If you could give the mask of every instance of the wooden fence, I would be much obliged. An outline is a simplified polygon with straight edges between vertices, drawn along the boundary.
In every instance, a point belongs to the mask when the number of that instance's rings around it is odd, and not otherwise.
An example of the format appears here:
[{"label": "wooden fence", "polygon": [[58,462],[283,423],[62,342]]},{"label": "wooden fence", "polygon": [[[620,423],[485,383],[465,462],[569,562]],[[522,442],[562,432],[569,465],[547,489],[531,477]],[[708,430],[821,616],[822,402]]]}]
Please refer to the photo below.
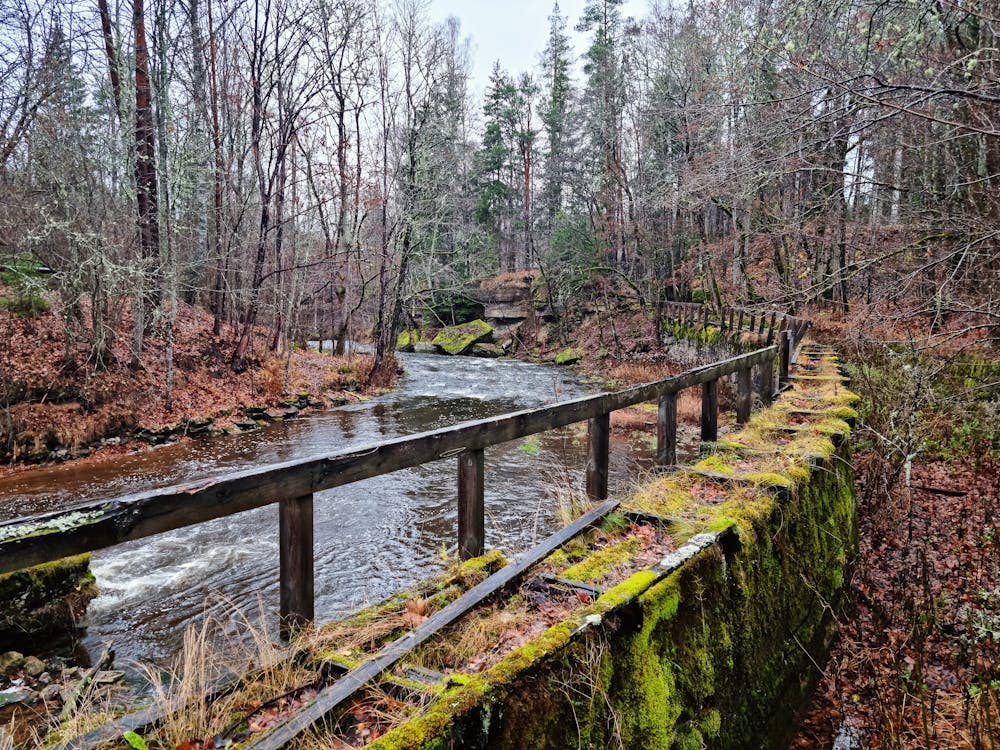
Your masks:
[{"label": "wooden fence", "polygon": [[757,368],[761,402],[769,403],[774,395],[773,378],[776,358],[781,384],[787,379],[788,363],[804,329],[786,328],[780,346],[770,346],[660,380],[611,393],[590,396],[390,440],[359,449],[251,469],[199,483],[170,487],[86,504],[64,511],[0,523],[0,574],[80,553],[88,552],[275,503],[279,505],[280,574],[280,611],[284,630],[314,619],[313,503],[316,492],[454,456],[458,464],[458,548],[462,558],[483,554],[485,537],[484,448],[587,420],[589,440],[586,485],[588,496],[597,503],[607,498],[610,413],[639,403],[658,402],[657,463],[666,466],[676,464],[676,396],[683,389],[702,386],[701,438],[704,442],[717,440],[719,378],[737,375],[737,422],[748,421],[753,400],[752,368]]}]

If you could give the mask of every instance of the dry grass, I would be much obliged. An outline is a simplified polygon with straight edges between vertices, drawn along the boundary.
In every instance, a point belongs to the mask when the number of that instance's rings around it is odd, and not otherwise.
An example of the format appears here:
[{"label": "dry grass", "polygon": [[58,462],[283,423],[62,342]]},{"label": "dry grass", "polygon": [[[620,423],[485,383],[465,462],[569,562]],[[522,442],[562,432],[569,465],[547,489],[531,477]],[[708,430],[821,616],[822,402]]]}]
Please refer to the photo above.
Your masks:
[{"label": "dry grass", "polygon": [[[218,620],[209,618],[187,629],[182,647],[170,668],[164,671],[153,667],[143,667],[153,690],[153,706],[161,711],[165,718],[153,742],[172,748],[185,743],[197,743],[229,730],[240,721],[237,717],[249,718],[257,707],[266,701],[317,680],[317,674],[296,664],[291,657],[294,648],[274,643],[263,628],[251,622],[246,614],[231,606],[231,614]],[[222,685],[250,672],[254,676],[232,692],[212,700],[207,697]],[[234,630],[247,638],[232,638]]]},{"label": "dry grass", "polygon": [[[419,649],[412,656],[411,663],[437,671],[467,670],[471,663],[513,640],[520,640],[537,618],[522,599],[515,598],[503,608],[495,607],[475,611]],[[481,664],[471,664],[473,672],[479,670]]]},{"label": "dry grass", "polygon": [[657,420],[657,412],[655,408],[649,408],[644,405],[639,405],[611,412],[610,419],[612,428],[623,431],[641,431],[655,428]]},{"label": "dry grass", "polygon": [[677,368],[670,361],[660,359],[658,360],[630,360],[613,363],[607,371],[607,377],[612,380],[630,385],[642,384],[663,379],[677,372]]}]

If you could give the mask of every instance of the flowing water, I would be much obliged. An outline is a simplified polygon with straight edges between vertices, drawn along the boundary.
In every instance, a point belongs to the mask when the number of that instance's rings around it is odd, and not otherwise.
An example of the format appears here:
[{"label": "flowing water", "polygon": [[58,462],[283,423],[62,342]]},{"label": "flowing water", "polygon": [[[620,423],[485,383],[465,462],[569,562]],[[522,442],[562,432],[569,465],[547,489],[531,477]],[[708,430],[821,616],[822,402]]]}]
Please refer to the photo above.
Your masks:
[{"label": "flowing water", "polygon": [[[390,438],[584,395],[586,387],[567,370],[515,361],[410,354],[400,357],[406,373],[393,393],[246,434],[174,444],[97,465],[47,467],[0,480],[0,519],[68,507],[76,503],[222,475],[232,471],[353,448]],[[119,659],[161,662],[179,649],[186,626],[211,611],[223,616],[233,610],[255,611],[261,601],[271,623],[278,603],[278,522],[274,505],[93,553],[92,566],[101,592],[88,609],[89,625],[84,645],[92,655],[111,640]],[[381,599],[444,567],[442,552],[454,547],[456,536],[456,460],[448,459],[319,493],[315,497],[316,617],[322,622]],[[487,546],[517,553],[559,526],[559,498],[582,487],[586,448],[585,425],[581,425],[486,449]],[[635,466],[630,446],[615,441],[611,458],[611,484],[629,481]]]}]

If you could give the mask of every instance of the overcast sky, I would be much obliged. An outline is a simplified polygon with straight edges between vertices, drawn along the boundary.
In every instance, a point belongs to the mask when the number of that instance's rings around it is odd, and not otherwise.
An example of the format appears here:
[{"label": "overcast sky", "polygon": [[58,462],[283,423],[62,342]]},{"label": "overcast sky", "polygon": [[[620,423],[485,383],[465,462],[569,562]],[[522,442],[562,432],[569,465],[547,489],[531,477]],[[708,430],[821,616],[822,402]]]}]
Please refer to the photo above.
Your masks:
[{"label": "overcast sky", "polygon": [[[503,67],[513,74],[528,71],[534,72],[540,54],[546,45],[553,0],[431,0],[430,11],[433,17],[442,21],[451,15],[460,19],[463,36],[472,38],[473,91],[481,93],[494,63],[499,58]],[[560,14],[568,18],[568,31],[576,40],[578,52],[582,53],[585,48],[585,38],[574,30],[587,0],[559,0]],[[643,16],[647,6],[647,0],[627,0],[622,7],[623,16]]]}]

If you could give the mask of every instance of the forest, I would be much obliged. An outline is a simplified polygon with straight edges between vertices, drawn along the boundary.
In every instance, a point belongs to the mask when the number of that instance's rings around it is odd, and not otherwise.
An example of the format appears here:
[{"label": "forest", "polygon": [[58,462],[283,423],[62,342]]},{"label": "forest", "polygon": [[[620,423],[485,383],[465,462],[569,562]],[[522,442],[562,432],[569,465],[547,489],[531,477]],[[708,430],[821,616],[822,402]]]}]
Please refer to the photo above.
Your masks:
[{"label": "forest", "polygon": [[[67,351],[83,346],[84,362],[106,366],[119,337],[134,369],[150,339],[169,341],[180,303],[201,305],[213,314],[216,334],[231,323],[228,358],[233,370],[308,334],[373,341],[377,373],[391,357],[395,332],[413,313],[447,307],[475,278],[532,268],[543,270],[557,308],[596,292],[601,283],[632,287],[653,312],[667,300],[766,302],[790,309],[814,302],[842,310],[877,300],[938,330],[957,316],[967,331],[987,335],[997,316],[995,281],[1000,154],[995,14],[985,2],[797,2],[654,4],[642,19],[625,18],[615,0],[591,1],[580,19],[567,19],[553,6],[549,37],[536,69],[511,73],[498,60],[481,102],[470,96],[470,51],[457,19],[434,25],[421,3],[165,0],[89,4],[29,1],[4,3],[0,111],[0,246],[13,292],[3,304],[32,313],[43,281],[61,300]],[[571,29],[586,36],[588,46],[579,76],[570,41]],[[41,278],[17,269],[38,265],[52,272]]]},{"label": "forest", "polygon": [[[816,336],[844,350],[865,411],[857,450],[863,557],[856,576],[857,611],[796,747],[821,747],[847,714],[879,740],[871,747],[997,747],[1000,717],[1000,574],[995,517],[1000,488],[1000,366],[1000,9],[988,0],[652,0],[640,18],[625,15],[622,0],[588,0],[579,18],[552,6],[547,41],[529,70],[510,70],[498,59],[480,97],[472,77],[472,44],[456,17],[439,24],[420,0],[0,0],[0,350],[0,436],[14,444],[17,404],[71,400],[96,408],[140,377],[153,378],[164,415],[194,406],[174,396],[184,372],[208,364],[218,381],[261,370],[280,380],[281,360],[312,340],[330,340],[337,356],[354,340],[372,347],[360,377],[370,389],[392,385],[399,332],[457,322],[485,280],[533,272],[565,347],[587,315],[627,305],[660,344],[668,304],[695,302],[809,316]],[[46,374],[42,386],[22,383],[32,369]]]}]

